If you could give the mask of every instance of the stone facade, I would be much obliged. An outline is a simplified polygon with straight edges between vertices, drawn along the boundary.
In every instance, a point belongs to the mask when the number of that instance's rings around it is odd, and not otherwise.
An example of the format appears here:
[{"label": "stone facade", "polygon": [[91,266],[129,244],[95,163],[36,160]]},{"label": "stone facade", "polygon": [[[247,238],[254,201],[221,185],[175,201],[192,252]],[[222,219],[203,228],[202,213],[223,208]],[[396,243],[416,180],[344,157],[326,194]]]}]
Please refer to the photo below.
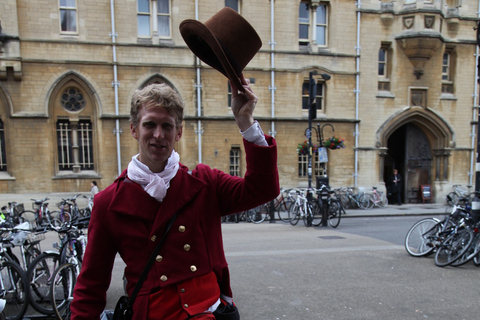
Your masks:
[{"label": "stone facade", "polygon": [[[308,81],[310,73],[323,88],[323,107],[312,122],[313,129],[320,128],[324,139],[334,134],[345,139],[346,149],[328,150],[327,176],[332,187],[351,186],[369,189],[374,185],[384,189],[389,172],[396,166],[405,177],[403,201],[419,201],[418,190],[421,184],[432,184],[435,201],[441,201],[454,184],[473,184],[478,97],[476,81],[476,33],[478,0],[363,0],[257,1],[239,0],[241,14],[254,26],[264,43],[260,51],[244,70],[244,75],[254,81],[253,87],[259,99],[255,114],[265,132],[274,135],[278,142],[280,182],[283,188],[307,186],[307,176],[299,177],[299,158],[296,152],[297,145],[306,140],[305,133],[308,123],[308,110],[302,108],[302,86]],[[97,180],[101,189],[110,184],[138,150],[137,143],[130,135],[129,102],[134,90],[152,81],[167,82],[179,92],[185,103],[184,135],[176,147],[183,163],[191,168],[201,162],[228,172],[232,148],[243,150],[242,140],[228,105],[228,85],[225,77],[195,58],[182,39],[177,26],[182,20],[195,18],[195,1],[169,0],[171,36],[160,38],[154,27],[150,37],[137,37],[137,0],[99,1],[75,0],[76,32],[61,32],[61,9],[56,1],[3,0],[0,4],[0,112],[5,150],[2,164],[8,169],[0,171],[0,193],[46,192],[84,192],[90,190],[90,180]],[[67,121],[74,130],[85,120],[91,125],[91,147],[93,166],[85,169],[60,170],[61,141],[57,127],[60,121]],[[205,21],[225,5],[224,0],[198,1],[198,20]],[[82,94],[83,108],[79,111],[66,111],[62,98],[72,87]],[[325,44],[315,42],[313,29],[321,33],[322,28],[312,28],[319,6],[326,9]],[[303,4],[309,15],[308,40],[299,43],[299,9]],[[245,161],[241,156],[240,172],[245,173]],[[77,152],[70,161],[75,162],[79,157]],[[379,64],[385,68],[379,75]],[[312,143],[317,144],[315,132]]]}]

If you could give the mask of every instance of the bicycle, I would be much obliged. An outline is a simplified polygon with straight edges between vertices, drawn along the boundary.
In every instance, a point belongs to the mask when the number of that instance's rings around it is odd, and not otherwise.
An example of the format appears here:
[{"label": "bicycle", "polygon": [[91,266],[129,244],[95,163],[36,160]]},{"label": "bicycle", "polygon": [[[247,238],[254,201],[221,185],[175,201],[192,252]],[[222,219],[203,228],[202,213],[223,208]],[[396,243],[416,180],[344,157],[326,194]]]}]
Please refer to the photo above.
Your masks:
[{"label": "bicycle", "polygon": [[256,224],[262,223],[264,221],[270,216],[270,202],[263,204],[254,208],[247,210],[246,213],[247,221],[252,222]]},{"label": "bicycle", "polygon": [[61,224],[60,220],[57,219],[52,217],[52,213],[55,213],[50,211],[48,207],[49,203],[45,201],[50,200],[48,199],[50,198],[46,197],[42,199],[30,199],[33,201],[32,206],[34,213],[35,220],[37,227],[43,226],[49,224],[56,226],[60,226]]},{"label": "bicycle", "polygon": [[8,205],[1,208],[1,211],[5,218],[6,223],[11,227],[18,225],[26,221],[24,214],[26,212],[24,208],[24,204],[22,203],[12,202],[8,202]]},{"label": "bicycle", "polygon": [[382,192],[377,190],[377,187],[372,187],[372,191],[371,196],[372,194],[372,200],[373,206],[377,206],[381,208],[383,208],[387,206],[388,204],[388,199],[385,193]]},{"label": "bicycle", "polygon": [[[45,235],[42,233],[32,233],[29,229],[29,222],[25,222],[12,228],[0,228],[0,232],[4,232],[4,236],[1,240],[3,244],[1,250],[3,255],[9,260],[18,263],[26,271],[31,262],[41,253],[40,241],[45,240]],[[12,248],[19,247],[20,255],[21,260],[13,253]]]},{"label": "bicycle", "polygon": [[418,257],[429,255],[436,250],[435,260],[435,264],[442,267],[451,264],[465,253],[472,242],[474,235],[472,230],[468,227],[470,219],[468,214],[463,207],[455,205],[452,209],[451,213],[442,220],[434,218],[425,218],[415,223],[408,231],[405,240],[405,247],[408,253],[413,256]]},{"label": "bicycle", "polygon": [[281,188],[279,196],[275,199],[274,206],[275,210],[277,213],[279,219],[285,222],[290,222],[289,218],[288,213],[290,207],[295,201],[295,197],[292,195],[296,192],[292,189],[285,189]]},{"label": "bicycle", "polygon": [[[70,319],[70,304],[73,299],[73,290],[78,276],[81,270],[81,265],[87,238],[82,234],[81,229],[87,226],[78,224],[74,233],[70,234],[70,239],[65,242],[66,246],[63,247],[67,249],[62,250],[61,257],[62,264],[54,271],[50,285],[50,300],[52,304],[55,317],[59,320],[63,320]],[[84,218],[83,222],[87,221]]]},{"label": "bicycle", "polygon": [[57,232],[61,243],[52,245],[58,251],[45,251],[34,260],[27,271],[27,276],[30,286],[30,303],[35,310],[43,314],[50,315],[55,313],[53,305],[51,290],[51,284],[55,270],[68,261],[73,257],[81,264],[84,248],[86,244],[86,238],[81,230],[88,227],[87,222],[90,218],[84,218],[80,219],[76,219],[60,228],[55,228],[49,225],[45,228]]},{"label": "bicycle", "polygon": [[456,184],[451,187],[455,190],[447,194],[447,204],[451,206],[457,205],[457,204],[462,202],[462,200],[465,201],[465,200],[471,202],[475,194],[475,192],[469,192],[472,187],[471,185],[467,185],[468,190],[466,190],[461,188],[462,185]]},{"label": "bicycle", "polygon": [[0,244],[0,301],[5,302],[5,306],[1,314],[5,319],[12,320],[18,320],[23,319],[28,307],[29,298],[28,283],[25,272],[18,263],[12,261],[5,255],[5,251],[3,249],[3,240]]},{"label": "bicycle", "polygon": [[320,189],[314,189],[317,195],[317,204],[313,206],[314,210],[314,219],[313,225],[318,227],[321,223],[324,227],[325,226],[329,225],[334,228],[338,227],[341,219],[341,214],[346,214],[339,196],[332,190],[326,185],[322,185]]},{"label": "bicycle", "polygon": [[360,191],[356,194],[353,193],[353,188],[351,187],[347,187],[345,193],[345,195],[348,200],[343,202],[343,207],[352,208],[369,209],[373,208],[373,199],[371,195],[363,192],[364,191]]},{"label": "bicycle", "polygon": [[[289,212],[289,221],[291,225],[297,225],[301,217],[304,222],[304,224],[307,228],[313,225],[320,225],[321,219],[317,214],[315,217],[314,212],[318,211],[314,209],[316,201],[309,201],[306,195],[305,196],[301,190],[295,190],[297,196],[295,201],[290,207]],[[312,192],[312,190],[306,190],[307,194]]]}]

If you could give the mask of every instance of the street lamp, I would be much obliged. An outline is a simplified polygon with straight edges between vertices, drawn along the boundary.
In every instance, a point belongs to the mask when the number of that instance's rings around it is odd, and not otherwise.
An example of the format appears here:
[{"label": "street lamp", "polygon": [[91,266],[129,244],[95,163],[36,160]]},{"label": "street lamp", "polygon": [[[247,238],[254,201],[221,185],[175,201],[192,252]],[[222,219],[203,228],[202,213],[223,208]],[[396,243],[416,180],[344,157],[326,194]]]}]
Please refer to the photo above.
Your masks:
[{"label": "street lamp", "polygon": [[[309,72],[309,93],[308,106],[309,110],[308,123],[308,129],[306,133],[309,145],[308,146],[308,189],[310,190],[312,187],[312,120],[316,118],[317,105],[316,104],[316,93],[317,87],[316,82],[313,76],[318,74],[316,70]],[[325,73],[320,74],[320,75],[324,81],[330,80],[331,76]],[[310,192],[308,192],[307,197],[310,201],[312,196]],[[320,133],[317,130],[317,140]]]}]

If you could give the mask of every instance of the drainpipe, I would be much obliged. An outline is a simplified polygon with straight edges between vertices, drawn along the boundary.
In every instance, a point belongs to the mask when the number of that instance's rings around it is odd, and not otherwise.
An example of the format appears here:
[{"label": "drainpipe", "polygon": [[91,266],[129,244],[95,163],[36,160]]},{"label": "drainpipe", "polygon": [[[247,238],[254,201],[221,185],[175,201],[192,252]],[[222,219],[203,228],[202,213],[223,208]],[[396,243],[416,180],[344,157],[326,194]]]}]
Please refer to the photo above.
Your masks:
[{"label": "drainpipe", "polygon": [[113,62],[113,67],[114,79],[112,83],[112,87],[114,88],[115,110],[115,117],[116,115],[114,134],[116,135],[117,153],[117,159],[118,175],[120,175],[122,171],[121,160],[120,137],[122,130],[120,129],[119,120],[118,91],[119,84],[117,74],[117,68],[116,47],[115,42],[116,44],[116,38],[118,35],[115,30],[115,23],[114,4],[114,0],[110,0],[111,8],[111,22],[112,30],[109,36],[112,38]]},{"label": "drainpipe", "polygon": [[[202,136],[203,132],[202,127],[202,121],[200,120],[201,114],[201,108],[202,104],[201,93],[202,84],[201,83],[200,60],[196,56],[196,84],[195,84],[197,99],[197,115],[199,118],[197,121],[197,129],[195,133],[197,134],[198,146],[198,164],[202,163]],[[199,19],[198,14],[198,0],[195,0],[195,19],[197,20]]]},{"label": "drainpipe", "polygon": [[[473,95],[474,99],[473,104],[473,121],[480,120],[480,116],[478,119],[476,113],[478,105],[478,81],[479,73],[478,75],[479,59],[479,49],[480,43],[478,43],[478,35],[480,30],[477,30],[477,43],[475,57],[476,63],[474,85],[474,91]],[[476,129],[475,125],[472,125],[472,144],[471,165],[469,181],[469,185],[472,185],[473,177],[473,164],[475,145],[475,141]],[[480,157],[478,148],[476,152],[477,154],[477,159],[475,171],[476,171],[475,191],[480,193]],[[480,20],[480,0],[478,2],[477,16]],[[476,28],[480,28],[480,23],[478,23]],[[477,135],[477,146],[479,137]]]},{"label": "drainpipe", "polygon": [[275,115],[275,89],[276,91],[275,82],[275,74],[274,67],[275,69],[274,55],[274,51],[276,43],[275,44],[274,35],[274,0],[270,0],[271,4],[271,38],[270,42],[271,54],[271,85],[269,89],[271,93],[271,119],[272,117],[270,135],[274,138],[276,134],[275,127],[275,123],[274,119]]},{"label": "drainpipe", "polygon": [[[477,100],[478,96],[477,92],[478,88],[478,83],[476,79],[478,79],[478,66],[479,48],[480,47],[476,46],[476,50],[475,57],[476,63],[474,83],[473,104],[473,123],[478,120],[477,117],[477,109],[478,105]],[[471,160],[469,176],[469,185],[472,186],[473,184],[474,167],[475,157],[475,138],[477,134],[475,124],[472,124],[471,141],[471,146],[472,150],[471,155]],[[477,162],[475,170],[476,172],[480,171],[480,163]],[[480,191],[479,189],[474,191]],[[480,0],[478,4],[480,5]],[[479,10],[480,13],[480,6]]]},{"label": "drainpipe", "polygon": [[355,148],[354,178],[354,187],[358,187],[358,149],[359,129],[359,125],[358,121],[359,117],[359,101],[360,87],[359,89],[360,79],[359,77],[360,73],[360,49],[361,51],[360,42],[360,21],[361,15],[360,11],[361,5],[361,0],[357,0],[356,4],[357,8],[357,41],[355,49],[356,49],[356,86],[354,91],[355,95],[355,129],[354,133],[355,139]]}]

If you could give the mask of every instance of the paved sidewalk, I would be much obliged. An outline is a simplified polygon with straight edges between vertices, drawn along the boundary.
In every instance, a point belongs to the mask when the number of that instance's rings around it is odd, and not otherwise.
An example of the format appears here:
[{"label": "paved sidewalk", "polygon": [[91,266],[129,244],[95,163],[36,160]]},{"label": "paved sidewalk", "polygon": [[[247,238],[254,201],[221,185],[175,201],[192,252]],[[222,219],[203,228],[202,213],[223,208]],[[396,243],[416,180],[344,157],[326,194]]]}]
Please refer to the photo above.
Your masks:
[{"label": "paved sidewalk", "polygon": [[[442,215],[449,211],[449,207],[446,207],[444,203],[420,203],[416,204],[389,205],[385,208],[374,208],[369,210],[353,209],[347,209],[344,218],[353,217],[382,216],[386,216],[423,215]],[[78,193],[43,193],[39,194],[33,193],[28,194],[0,194],[0,207],[8,204],[8,202],[14,201],[18,203],[24,203],[25,210],[32,210],[32,199],[42,199],[48,196],[49,208],[52,210],[56,210],[56,204],[60,202],[64,198],[72,197]],[[88,191],[82,193],[77,199],[77,203],[80,208],[87,207],[87,199],[81,196],[84,195],[88,197],[92,194]]]}]

